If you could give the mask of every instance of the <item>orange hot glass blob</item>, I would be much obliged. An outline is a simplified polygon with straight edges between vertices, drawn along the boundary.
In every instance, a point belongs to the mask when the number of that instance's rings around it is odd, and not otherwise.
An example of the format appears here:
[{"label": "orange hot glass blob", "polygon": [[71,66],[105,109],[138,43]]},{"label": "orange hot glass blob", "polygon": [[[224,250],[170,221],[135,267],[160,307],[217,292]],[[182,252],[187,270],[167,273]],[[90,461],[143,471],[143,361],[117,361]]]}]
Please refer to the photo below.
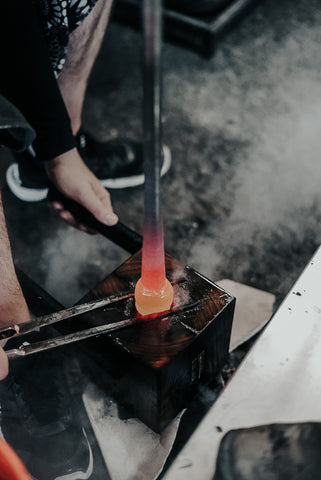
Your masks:
[{"label": "orange hot glass blob", "polygon": [[163,236],[162,228],[161,224],[156,226],[153,224],[146,224],[144,230],[142,256],[141,277],[138,281],[135,288],[135,305],[138,312],[143,316],[165,312],[170,309],[173,299],[173,287],[166,277],[165,260]]},{"label": "orange hot glass blob", "polygon": [[135,305],[138,312],[143,316],[158,313],[164,312],[170,309],[171,305],[173,301],[173,287],[169,281],[165,276],[164,283],[160,285],[157,289],[146,286],[141,277],[138,281],[135,288]]}]

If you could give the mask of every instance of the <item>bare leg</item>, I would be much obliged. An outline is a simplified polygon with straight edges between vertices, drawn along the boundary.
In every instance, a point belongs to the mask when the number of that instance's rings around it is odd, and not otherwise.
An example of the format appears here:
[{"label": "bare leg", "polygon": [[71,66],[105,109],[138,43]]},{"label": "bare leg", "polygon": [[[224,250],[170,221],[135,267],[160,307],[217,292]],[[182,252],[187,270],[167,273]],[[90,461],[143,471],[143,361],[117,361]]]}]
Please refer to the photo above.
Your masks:
[{"label": "bare leg", "polygon": [[66,62],[62,71],[58,79],[58,83],[71,120],[72,130],[75,135],[81,126],[81,120],[83,104],[87,85],[90,74],[101,45],[107,25],[113,0],[99,0],[91,12],[77,29],[71,34],[67,50]]},{"label": "bare leg", "polygon": [[5,219],[0,194],[0,329],[11,323],[20,323],[29,319],[29,312],[19,284],[15,272],[10,245],[6,227]]},{"label": "bare leg", "polygon": [[[111,10],[112,0],[98,0],[94,8],[79,27],[70,35],[65,65],[58,79],[58,84],[71,120],[73,134],[77,133],[81,125],[82,109],[89,76],[103,39]],[[62,193],[79,203],[87,209],[100,221],[108,225],[113,225],[118,222],[118,217],[114,214],[109,194],[94,175],[83,162],[76,148],[75,148],[45,163],[46,172],[50,179]],[[85,227],[78,224],[69,211],[65,210],[59,202],[54,202],[53,207],[59,211],[59,216],[72,225],[87,231]]]},{"label": "bare leg", "polygon": [[[82,109],[88,80],[103,39],[111,10],[112,0],[98,0],[94,8],[79,27],[71,34],[68,45],[65,65],[58,79],[58,84],[71,120],[73,134],[77,133],[81,125]],[[100,221],[109,225],[113,225],[118,221],[118,217],[114,214],[109,194],[83,162],[76,148],[75,148],[45,163],[47,175],[60,191],[85,207]],[[65,210],[59,202],[54,202],[53,207],[59,211],[59,216],[72,225],[88,231],[84,226],[78,225],[69,211]]]},{"label": "bare leg", "polygon": [[[0,328],[3,328],[13,323],[21,323],[30,319],[29,311],[16,276],[13,262],[9,240],[7,232],[3,208],[0,194]],[[8,361],[6,356],[1,347],[4,341],[0,341],[0,380],[6,376],[8,371]]]}]

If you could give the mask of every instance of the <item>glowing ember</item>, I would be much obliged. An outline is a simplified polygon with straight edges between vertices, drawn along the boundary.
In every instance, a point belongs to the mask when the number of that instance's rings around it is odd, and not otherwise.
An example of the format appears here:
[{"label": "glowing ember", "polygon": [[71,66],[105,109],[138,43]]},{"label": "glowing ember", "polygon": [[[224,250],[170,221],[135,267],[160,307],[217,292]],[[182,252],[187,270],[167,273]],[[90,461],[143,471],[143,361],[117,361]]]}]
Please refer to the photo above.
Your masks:
[{"label": "glowing ember", "polygon": [[142,315],[149,315],[155,313],[160,313],[170,309],[173,299],[173,287],[167,279],[165,275],[165,265],[163,239],[163,235],[161,225],[155,229],[147,227],[144,232],[144,236],[142,256],[142,275],[136,285],[135,292],[135,303],[137,311]]}]

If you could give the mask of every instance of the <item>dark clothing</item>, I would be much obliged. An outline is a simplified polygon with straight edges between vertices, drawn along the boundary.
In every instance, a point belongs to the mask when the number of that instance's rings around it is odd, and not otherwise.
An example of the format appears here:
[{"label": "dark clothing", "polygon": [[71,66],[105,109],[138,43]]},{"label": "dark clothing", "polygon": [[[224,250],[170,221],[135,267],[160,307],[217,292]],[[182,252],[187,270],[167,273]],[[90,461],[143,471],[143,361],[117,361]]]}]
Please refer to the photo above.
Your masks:
[{"label": "dark clothing", "polygon": [[4,145],[16,151],[23,151],[29,146],[35,138],[35,132],[25,119],[19,110],[15,107],[6,99],[0,94],[0,146]]},{"label": "dark clothing", "polygon": [[[85,9],[83,5],[88,4],[88,0],[38,0],[37,4],[32,0],[0,0],[0,25],[1,57],[0,92],[19,109],[36,132],[37,137],[33,144],[38,160],[49,160],[75,147],[75,141],[71,128],[70,119],[58,86],[53,67],[63,65],[63,60],[68,39],[68,33],[66,29],[68,25],[64,7],[80,5],[79,17],[71,23],[71,28],[75,28],[90,11],[95,1],[91,1],[92,6]],[[55,47],[58,43],[60,38],[60,47],[59,52]],[[59,18],[62,22],[59,28]]]},{"label": "dark clothing", "polygon": [[34,0],[36,2],[42,24],[42,28],[47,42],[51,64],[54,71],[58,76],[63,67],[65,60],[66,49],[70,33],[78,27],[90,12],[98,0]]}]

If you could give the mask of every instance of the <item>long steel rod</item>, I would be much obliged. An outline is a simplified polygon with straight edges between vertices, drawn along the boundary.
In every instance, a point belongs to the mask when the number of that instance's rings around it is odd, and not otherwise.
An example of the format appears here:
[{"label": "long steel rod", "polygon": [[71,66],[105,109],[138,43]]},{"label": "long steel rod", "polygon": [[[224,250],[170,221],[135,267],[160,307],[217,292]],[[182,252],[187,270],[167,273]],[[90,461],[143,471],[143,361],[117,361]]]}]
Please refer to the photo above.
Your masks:
[{"label": "long steel rod", "polygon": [[161,87],[161,80],[162,76],[161,65],[162,31],[162,0],[144,0],[143,5],[144,56],[143,69],[143,83],[144,91],[143,106],[144,152],[145,185],[144,194],[144,222],[141,278],[137,284],[139,288],[146,289],[158,292],[166,286],[164,243],[163,226],[161,212],[160,183],[160,174],[162,158],[161,100],[162,96]]},{"label": "long steel rod", "polygon": [[143,109],[144,145],[145,192],[145,219],[149,222],[153,222],[158,225],[161,221],[160,206],[160,175],[162,147],[161,122],[161,68],[162,4],[161,0],[144,0],[143,5],[144,56],[143,69],[143,86],[144,90]]}]

